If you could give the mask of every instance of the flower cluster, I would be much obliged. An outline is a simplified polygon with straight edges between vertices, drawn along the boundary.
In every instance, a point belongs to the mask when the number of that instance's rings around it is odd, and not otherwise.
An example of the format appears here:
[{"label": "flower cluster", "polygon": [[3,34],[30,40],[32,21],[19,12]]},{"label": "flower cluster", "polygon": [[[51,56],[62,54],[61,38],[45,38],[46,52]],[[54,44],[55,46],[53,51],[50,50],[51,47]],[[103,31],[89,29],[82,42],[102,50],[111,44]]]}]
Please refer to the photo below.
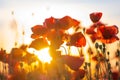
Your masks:
[{"label": "flower cluster", "polygon": [[[102,13],[100,12],[95,12],[90,14],[90,18],[93,23],[93,25],[92,25],[88,28],[87,29],[83,28],[80,27],[80,23],[79,21],[68,16],[66,16],[62,18],[57,18],[51,17],[44,20],[43,25],[37,25],[31,28],[33,33],[31,37],[35,39],[32,43],[31,47],[36,49],[38,49],[35,47],[34,46],[36,45],[38,47],[38,44],[45,45],[40,43],[44,43],[44,40],[43,39],[46,39],[46,43],[48,41],[50,41],[50,45],[49,43],[47,46],[49,45],[51,51],[50,54],[56,54],[56,50],[60,48],[60,46],[64,43],[66,43],[66,46],[74,46],[79,48],[87,46],[86,45],[87,41],[84,35],[84,34],[89,36],[92,42],[94,43],[98,41],[104,44],[109,44],[114,42],[120,39],[118,37],[117,35],[119,31],[117,26],[115,25],[109,26],[101,22],[100,20],[102,16]],[[76,71],[80,69],[79,68],[83,63],[83,61],[85,61],[80,58],[75,57],[67,55],[61,55],[62,59],[63,61],[64,59],[64,63],[68,65],[71,69]],[[93,57],[93,60],[99,61],[100,60],[104,62],[106,58],[104,55],[99,53],[98,55]],[[67,30],[71,28],[74,28],[76,31],[72,34],[66,33]],[[42,39],[43,41],[40,42],[36,44],[33,44],[37,39]],[[76,30],[79,29],[79,28],[84,29],[83,32],[79,31]],[[104,52],[100,52],[102,53],[105,53],[105,46],[104,47]],[[50,55],[54,58],[56,56]],[[88,63],[89,65],[90,68],[90,63]],[[42,47],[44,47],[43,45]],[[39,48],[41,48],[40,46]],[[105,63],[106,65],[106,62]]]},{"label": "flower cluster", "polygon": [[90,17],[94,24],[91,26],[90,27],[90,28],[86,30],[86,33],[92,35],[90,36],[93,42],[96,42],[94,41],[98,40],[102,42],[107,44],[110,43],[115,42],[115,41],[120,39],[115,35],[117,35],[119,31],[118,32],[118,27],[116,25],[108,26],[103,23],[99,21],[102,15],[102,13],[98,12],[100,13],[94,13],[90,14]]},{"label": "flower cluster", "polygon": [[[79,27],[79,24],[80,22],[76,20],[71,18],[72,17],[66,16],[64,17],[59,19],[52,17],[45,19],[44,23],[42,24],[44,25],[34,25],[36,26],[32,27],[32,31],[33,33],[31,37],[35,39],[41,38],[45,40],[47,38],[50,43],[51,46],[57,49],[59,49],[60,46],[66,41],[67,41],[67,45],[71,46],[75,46],[80,47],[85,46],[86,42],[86,40],[84,36],[81,32],[78,32],[74,34],[70,35],[64,32],[67,30],[72,27],[75,28]],[[34,44],[32,45],[31,46],[31,47],[35,45]],[[42,40],[41,44],[43,42]]]}]

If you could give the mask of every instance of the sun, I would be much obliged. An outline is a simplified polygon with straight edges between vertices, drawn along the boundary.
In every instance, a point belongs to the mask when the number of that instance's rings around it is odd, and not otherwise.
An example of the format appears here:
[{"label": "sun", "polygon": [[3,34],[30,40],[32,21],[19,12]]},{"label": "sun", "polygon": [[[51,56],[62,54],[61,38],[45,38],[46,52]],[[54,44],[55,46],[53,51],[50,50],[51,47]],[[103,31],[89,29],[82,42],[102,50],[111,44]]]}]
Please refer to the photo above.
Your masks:
[{"label": "sun", "polygon": [[41,50],[36,52],[36,54],[41,61],[45,63],[50,63],[52,59],[52,58],[49,54],[49,48],[45,48]]},{"label": "sun", "polygon": [[43,63],[49,63],[50,65],[50,63],[52,59],[52,58],[49,53],[49,48],[45,48],[39,51],[38,51],[34,49],[30,48],[29,47],[28,52],[32,52],[36,55],[38,56],[39,60]]}]

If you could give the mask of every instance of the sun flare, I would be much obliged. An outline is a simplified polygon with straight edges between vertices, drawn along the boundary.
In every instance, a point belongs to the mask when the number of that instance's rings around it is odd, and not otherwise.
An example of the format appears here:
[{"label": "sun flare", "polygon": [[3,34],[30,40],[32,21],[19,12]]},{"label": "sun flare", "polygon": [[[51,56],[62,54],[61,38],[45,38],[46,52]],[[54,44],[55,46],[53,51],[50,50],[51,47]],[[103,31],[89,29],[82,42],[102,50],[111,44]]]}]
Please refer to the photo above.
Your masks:
[{"label": "sun flare", "polygon": [[39,51],[35,50],[31,48],[27,50],[29,51],[27,52],[32,52],[36,55],[37,55],[40,61],[44,63],[50,63],[52,59],[52,58],[49,54],[49,48],[45,48]]}]

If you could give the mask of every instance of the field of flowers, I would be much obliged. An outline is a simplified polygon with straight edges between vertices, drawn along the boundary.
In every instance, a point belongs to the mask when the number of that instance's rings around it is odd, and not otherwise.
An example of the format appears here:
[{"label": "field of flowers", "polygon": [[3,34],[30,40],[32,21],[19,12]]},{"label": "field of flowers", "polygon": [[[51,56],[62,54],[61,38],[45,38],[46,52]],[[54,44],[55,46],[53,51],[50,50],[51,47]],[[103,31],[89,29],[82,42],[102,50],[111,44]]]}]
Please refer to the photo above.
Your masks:
[{"label": "field of flowers", "polygon": [[[102,16],[102,12],[94,12],[89,15],[91,20],[94,23],[88,27],[90,28],[86,28],[80,25],[81,22],[68,16],[65,16],[61,18],[53,18],[55,17],[46,18],[42,25],[36,25],[31,28],[32,32],[31,37],[34,40],[28,45],[23,44],[19,47],[12,48],[11,52],[7,53],[6,50],[2,49],[0,51],[0,80],[120,80],[120,41],[118,36],[117,35],[119,32],[119,28],[115,25],[109,25],[102,22],[100,20]],[[42,62],[39,58],[35,53],[35,51],[39,51],[46,48],[49,48],[49,54],[51,58],[51,62]],[[108,49],[108,45],[114,43],[117,42],[116,49],[114,53],[111,53]],[[76,56],[71,54],[72,47],[75,47],[79,55]],[[111,54],[114,54],[115,56],[116,61],[115,61],[111,63],[112,59],[110,57]],[[31,53],[29,50],[27,50],[31,48],[34,50]],[[113,69],[112,63],[116,64]],[[69,32],[69,30],[72,30],[72,33]]]}]

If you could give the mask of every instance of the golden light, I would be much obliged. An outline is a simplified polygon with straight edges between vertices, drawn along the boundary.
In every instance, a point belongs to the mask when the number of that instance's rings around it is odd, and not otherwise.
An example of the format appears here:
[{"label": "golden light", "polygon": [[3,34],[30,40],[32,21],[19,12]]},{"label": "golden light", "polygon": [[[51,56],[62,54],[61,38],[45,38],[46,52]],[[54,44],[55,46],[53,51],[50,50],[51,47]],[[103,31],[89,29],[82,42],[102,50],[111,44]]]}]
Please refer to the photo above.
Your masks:
[{"label": "golden light", "polygon": [[39,60],[44,63],[50,63],[52,59],[52,58],[49,53],[49,48],[45,48],[39,51],[38,51],[34,49],[30,48],[29,47],[28,52],[31,52],[38,56]]},{"label": "golden light", "polygon": [[66,31],[70,34],[73,34],[75,32],[74,28],[71,28]]},{"label": "golden light", "polygon": [[49,48],[44,48],[46,49],[43,49],[39,51],[37,51],[38,58],[43,62],[46,63],[44,62],[50,63],[52,59],[52,58],[49,54]]},{"label": "golden light", "polygon": [[67,55],[76,56],[80,56],[79,50],[80,51],[78,47],[72,46],[66,46],[66,42],[60,47],[61,55]]},{"label": "golden light", "polygon": [[[17,25],[18,29],[21,29],[21,27],[24,27],[25,33],[23,39],[24,37],[24,44],[30,44],[32,40],[30,37],[30,36],[32,33],[30,27],[31,27],[36,24],[42,23],[44,19],[46,16],[40,15],[42,11],[36,10],[38,9],[34,10],[31,9],[26,12],[24,9],[23,11],[19,10],[15,10],[15,12],[14,16],[11,16],[16,20],[18,24]],[[38,57],[40,60],[41,61],[44,63],[50,63],[50,62],[52,59],[50,55],[49,54],[49,48],[45,48],[43,49],[39,51],[38,51],[31,49],[31,50],[29,49],[28,51],[33,53],[38,56]],[[78,48],[73,46],[69,47],[65,45],[63,46],[67,49],[66,50],[66,52],[63,51],[65,51],[62,47],[62,49],[60,49],[62,53],[62,55],[66,55],[66,53],[67,51],[67,55],[76,56],[80,56],[78,49]],[[72,26],[72,28],[68,29],[66,32],[70,34],[72,34],[76,31],[75,30]],[[82,18],[84,19],[82,23],[83,23],[84,26],[87,26],[91,23],[87,21],[89,20]],[[86,59],[87,59],[90,57],[87,55],[85,55]],[[20,39],[19,38],[18,43],[20,43],[22,39]],[[22,34],[21,36],[19,31],[19,37],[23,38],[22,37]],[[87,53],[86,50],[86,48],[83,52]],[[44,11],[45,13],[48,11]],[[34,11],[34,16],[33,14]],[[48,14],[47,16],[49,16]],[[59,17],[61,17],[60,15]],[[49,43],[50,45],[50,42]]]},{"label": "golden light", "polygon": [[70,55],[75,56],[80,56],[79,53],[78,48],[73,46],[71,46],[70,49]]}]

